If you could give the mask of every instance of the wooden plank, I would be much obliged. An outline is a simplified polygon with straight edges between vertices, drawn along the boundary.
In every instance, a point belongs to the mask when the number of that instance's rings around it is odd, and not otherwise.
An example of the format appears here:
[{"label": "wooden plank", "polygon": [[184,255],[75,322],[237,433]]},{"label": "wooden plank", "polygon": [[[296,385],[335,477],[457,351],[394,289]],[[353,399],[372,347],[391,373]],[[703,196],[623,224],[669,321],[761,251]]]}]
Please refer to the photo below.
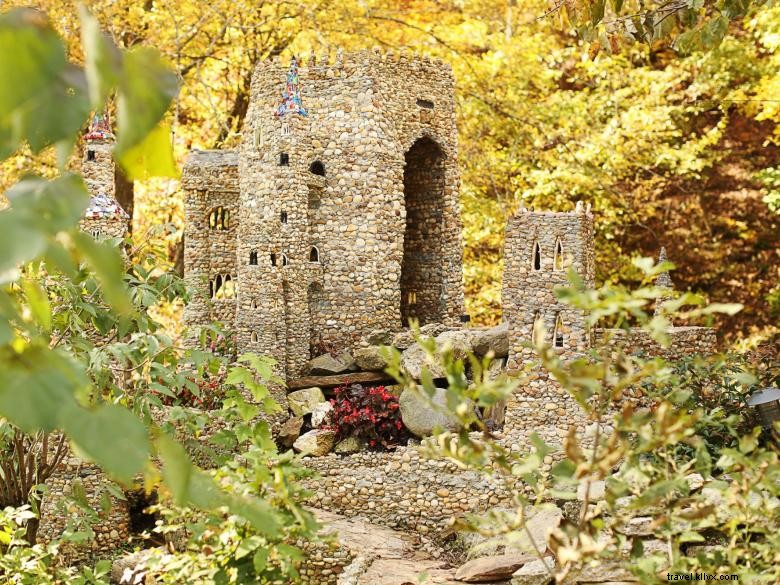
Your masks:
[{"label": "wooden plank", "polygon": [[288,390],[295,390],[312,387],[329,388],[343,385],[346,383],[358,383],[395,382],[394,378],[383,372],[354,372],[335,375],[323,376],[307,376],[288,381]]}]

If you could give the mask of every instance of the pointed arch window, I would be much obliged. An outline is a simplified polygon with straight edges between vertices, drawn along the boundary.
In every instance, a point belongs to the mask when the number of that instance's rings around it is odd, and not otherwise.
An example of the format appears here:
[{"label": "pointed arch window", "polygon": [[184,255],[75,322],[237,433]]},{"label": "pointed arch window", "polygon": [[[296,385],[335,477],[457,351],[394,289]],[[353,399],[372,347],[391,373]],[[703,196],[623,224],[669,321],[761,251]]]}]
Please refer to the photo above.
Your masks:
[{"label": "pointed arch window", "polygon": [[284,252],[281,256],[282,265],[283,267],[288,265],[289,261],[288,262],[288,258]]},{"label": "pointed arch window", "polygon": [[257,309],[257,301],[254,299],[252,299],[250,306],[251,309]]},{"label": "pointed arch window", "polygon": [[257,343],[258,341],[258,337],[257,332],[253,331],[252,330],[250,337],[250,341],[253,343]]},{"label": "pointed arch window", "polygon": [[209,214],[208,223],[211,230],[227,230],[230,226],[230,211],[222,206],[219,206],[211,210]]},{"label": "pointed arch window", "polygon": [[554,270],[559,271],[564,269],[564,265],[563,250],[562,243],[560,238],[558,238],[555,245],[554,258]]},{"label": "pointed arch window", "polygon": [[533,245],[532,252],[532,266],[534,271],[540,271],[542,267],[541,250],[539,243],[536,240]]},{"label": "pointed arch window", "polygon": [[564,348],[564,327],[561,315],[559,312],[556,316],[555,323],[553,339],[555,348]]},{"label": "pointed arch window", "polygon": [[249,258],[249,265],[257,265],[258,263],[258,252],[253,250],[254,251],[250,251]]},{"label": "pointed arch window", "polygon": [[275,253],[271,253],[270,256],[271,265],[275,267],[276,265],[277,267],[277,256]]},{"label": "pointed arch window", "polygon": [[309,261],[313,263],[319,263],[320,261],[320,254],[318,249],[316,246],[312,246],[310,252],[309,257]]},{"label": "pointed arch window", "polygon": [[102,235],[102,233],[100,229],[92,229],[91,232],[92,237],[95,239],[100,239]]}]

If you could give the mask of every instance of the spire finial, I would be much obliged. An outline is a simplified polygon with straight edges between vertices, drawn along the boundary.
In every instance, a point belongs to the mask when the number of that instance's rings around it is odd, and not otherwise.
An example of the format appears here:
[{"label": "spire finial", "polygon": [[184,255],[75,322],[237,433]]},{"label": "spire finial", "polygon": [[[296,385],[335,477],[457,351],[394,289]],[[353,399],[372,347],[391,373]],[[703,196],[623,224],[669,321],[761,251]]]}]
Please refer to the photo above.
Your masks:
[{"label": "spire finial", "polygon": [[282,102],[277,109],[275,113],[276,117],[281,117],[287,114],[296,114],[306,117],[308,114],[302,104],[299,85],[298,66],[297,59],[293,56],[287,76],[285,88],[282,94]]}]

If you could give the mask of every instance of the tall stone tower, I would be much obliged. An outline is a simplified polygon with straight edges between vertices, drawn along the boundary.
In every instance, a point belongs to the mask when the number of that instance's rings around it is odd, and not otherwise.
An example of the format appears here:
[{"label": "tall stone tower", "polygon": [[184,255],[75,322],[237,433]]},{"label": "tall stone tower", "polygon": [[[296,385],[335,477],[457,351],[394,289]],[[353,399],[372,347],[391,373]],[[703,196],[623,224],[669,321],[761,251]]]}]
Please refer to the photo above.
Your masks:
[{"label": "tall stone tower", "polygon": [[97,238],[110,237],[122,237],[127,233],[129,217],[115,198],[115,165],[112,154],[114,143],[114,136],[111,130],[111,125],[107,115],[95,114],[84,138],[84,153],[82,163],[82,172],[90,197],[90,202],[80,223],[80,228]]},{"label": "tall stone tower", "polygon": [[363,51],[352,55],[309,59],[305,67],[295,62],[289,68],[277,61],[259,64],[254,74],[249,106],[238,152],[194,152],[186,165],[183,181],[187,199],[185,268],[195,295],[185,314],[188,325],[203,324],[214,318],[233,323],[239,349],[273,354],[283,363],[288,377],[296,377],[317,348],[350,349],[368,332],[379,329],[397,332],[412,318],[425,322],[457,323],[463,311],[461,230],[453,76],[448,65],[424,57]]},{"label": "tall stone tower", "polygon": [[534,359],[534,350],[523,345],[532,340],[535,323],[540,320],[544,325],[548,344],[553,347],[564,357],[572,357],[587,350],[590,344],[590,335],[582,312],[559,302],[554,293],[555,287],[569,286],[568,271],[573,268],[587,287],[593,287],[595,283],[593,236],[594,224],[591,212],[578,203],[576,212],[537,212],[521,209],[509,222],[506,229],[505,260],[502,293],[502,302],[505,318],[509,323],[510,337],[508,370],[516,370]]}]

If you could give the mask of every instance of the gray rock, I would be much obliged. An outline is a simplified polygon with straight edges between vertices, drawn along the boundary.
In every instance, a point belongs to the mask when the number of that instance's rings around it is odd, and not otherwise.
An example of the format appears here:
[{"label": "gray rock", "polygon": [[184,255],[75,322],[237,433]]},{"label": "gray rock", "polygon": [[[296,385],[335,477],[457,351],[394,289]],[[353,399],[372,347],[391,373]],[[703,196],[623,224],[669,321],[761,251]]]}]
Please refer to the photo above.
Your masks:
[{"label": "gray rock", "polygon": [[580,483],[577,490],[577,499],[581,501],[586,501],[586,493],[589,497],[587,498],[590,503],[593,503],[604,499],[606,490],[606,484],[604,480],[591,480],[589,483],[587,479],[583,479]]},{"label": "gray rock", "polygon": [[349,364],[329,354],[323,354],[309,361],[306,368],[310,375],[332,375],[344,373],[349,370]]},{"label": "gray rock", "polygon": [[618,531],[628,536],[651,536],[654,534],[653,525],[654,521],[653,517],[647,516],[638,516],[630,519],[624,524],[618,528]]},{"label": "gray rock", "polygon": [[281,426],[277,436],[281,445],[287,448],[291,448],[296,439],[300,436],[300,433],[304,420],[302,416],[296,416],[290,418]]},{"label": "gray rock", "polygon": [[524,565],[513,574],[511,584],[514,585],[546,585],[554,580],[554,575],[556,567],[555,561],[546,556],[543,560],[537,559]]},{"label": "gray rock", "polygon": [[329,420],[330,414],[333,410],[332,404],[328,401],[322,402],[316,405],[312,411],[311,416],[311,424],[313,428],[319,428],[321,425]]},{"label": "gray rock", "polygon": [[[424,369],[428,369],[434,378],[445,378],[445,370],[436,358],[428,355],[418,343],[414,343],[402,353],[401,362],[402,366],[412,378],[419,380]],[[438,350],[450,349],[456,359],[465,359],[471,350],[469,334],[462,330],[446,331],[435,338],[436,346]]]},{"label": "gray rock", "polygon": [[397,349],[404,350],[412,346],[415,342],[414,333],[410,330],[403,330],[395,335],[392,340],[391,345]]},{"label": "gray rock", "polygon": [[322,456],[330,452],[334,445],[336,436],[334,431],[322,429],[315,429],[302,435],[294,442],[293,446],[296,451],[306,455],[317,456]]},{"label": "gray rock", "polygon": [[509,328],[508,323],[503,323],[499,325],[488,329],[476,329],[471,331],[473,352],[478,355],[485,355],[492,350],[495,357],[507,357],[509,349]]},{"label": "gray rock", "polygon": [[699,490],[704,484],[704,479],[702,475],[698,473],[692,473],[684,477],[688,484],[691,491]]},{"label": "gray rock", "polygon": [[343,363],[347,371],[357,371],[358,369],[357,365],[351,353],[347,351],[343,351],[335,358],[342,363]]},{"label": "gray rock", "polygon": [[622,582],[636,582],[637,578],[628,570],[629,562],[617,560],[602,560],[596,565],[586,564],[579,569],[576,573],[576,580],[581,583]]},{"label": "gray rock", "polygon": [[337,444],[334,449],[334,452],[338,454],[349,454],[358,452],[362,450],[364,446],[363,441],[356,437],[351,436],[344,439]]},{"label": "gray rock", "polygon": [[409,431],[420,438],[432,435],[435,428],[450,431],[456,431],[460,428],[458,419],[444,408],[446,404],[446,391],[438,388],[432,399],[433,404],[429,404],[428,400],[422,397],[419,393],[424,391],[421,389],[417,390],[405,389],[399,399],[399,403],[402,421]]},{"label": "gray rock", "polygon": [[393,340],[394,335],[392,331],[388,330],[373,330],[364,338],[366,343],[370,345],[380,346],[385,345],[391,345]]},{"label": "gray rock", "polygon": [[450,330],[450,328],[440,323],[429,323],[420,327],[420,332],[422,335],[435,337],[445,332]]},{"label": "gray rock", "polygon": [[559,526],[563,516],[563,511],[555,505],[545,505],[539,508],[529,506],[525,509],[526,523],[526,530],[519,531],[519,536],[517,540],[512,543],[514,547],[526,551],[531,551],[535,548],[542,550],[546,549],[549,535]]},{"label": "gray rock", "polygon": [[387,366],[387,362],[383,356],[383,349],[378,346],[370,346],[368,347],[359,349],[354,352],[354,359],[358,367],[363,370],[374,371],[384,370]]},{"label": "gray rock", "polygon": [[319,387],[312,387],[291,392],[287,396],[289,408],[295,416],[302,416],[311,413],[318,404],[325,402],[325,397],[322,391]]},{"label": "gray rock", "polygon": [[490,556],[475,559],[467,562],[460,567],[455,574],[455,579],[469,583],[476,583],[493,582],[498,580],[510,578],[514,573],[524,565],[536,559],[536,557],[530,554],[504,554],[506,555]]}]

